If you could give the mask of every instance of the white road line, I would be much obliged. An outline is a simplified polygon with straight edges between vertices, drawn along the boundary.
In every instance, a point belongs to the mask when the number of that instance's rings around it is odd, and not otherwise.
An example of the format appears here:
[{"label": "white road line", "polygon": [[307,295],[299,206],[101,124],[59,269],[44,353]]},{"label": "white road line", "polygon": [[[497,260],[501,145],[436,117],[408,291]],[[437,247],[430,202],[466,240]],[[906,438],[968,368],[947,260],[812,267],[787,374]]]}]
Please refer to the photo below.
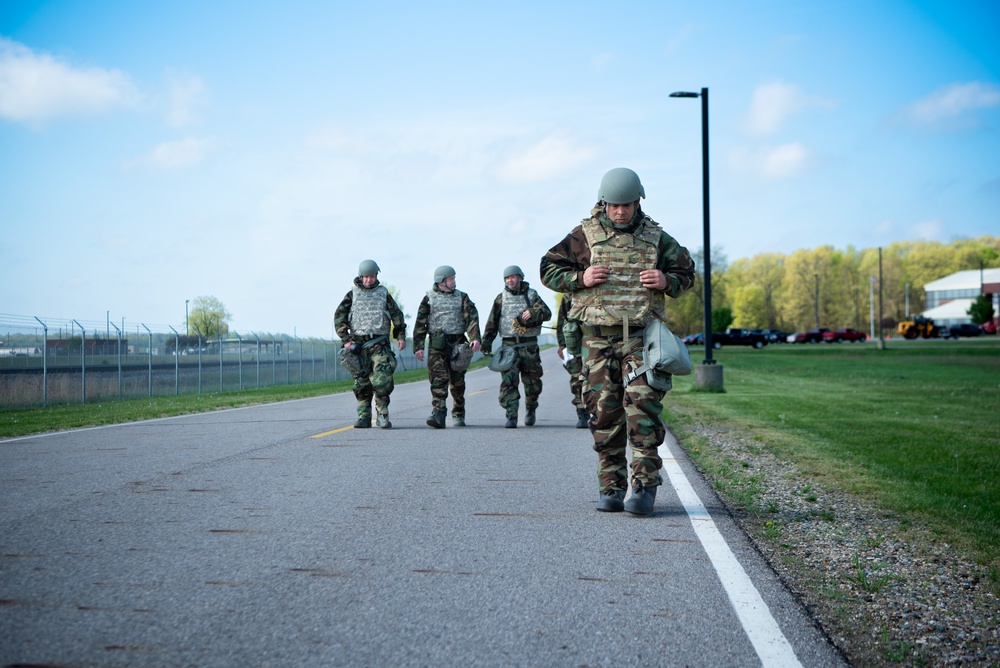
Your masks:
[{"label": "white road line", "polygon": [[722,536],[708,512],[692,487],[666,441],[660,447],[666,449],[667,457],[663,458],[664,468],[690,519],[694,530],[713,566],[748,637],[763,665],[769,667],[802,667],[800,662],[760,594]]}]

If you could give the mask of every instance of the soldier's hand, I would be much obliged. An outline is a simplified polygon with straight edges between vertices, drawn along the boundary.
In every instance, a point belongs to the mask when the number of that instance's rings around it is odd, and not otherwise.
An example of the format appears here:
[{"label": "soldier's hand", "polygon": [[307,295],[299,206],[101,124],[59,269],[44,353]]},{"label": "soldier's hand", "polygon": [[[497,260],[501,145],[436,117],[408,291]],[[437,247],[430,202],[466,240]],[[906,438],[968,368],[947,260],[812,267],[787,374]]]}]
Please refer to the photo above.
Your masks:
[{"label": "soldier's hand", "polygon": [[414,354],[417,360],[422,362],[424,359],[424,351],[425,350],[421,349],[416,351],[415,352]]},{"label": "soldier's hand", "polygon": [[355,345],[352,341],[346,341],[343,346],[343,347],[349,351],[353,350],[353,349]]},{"label": "soldier's hand", "polygon": [[654,290],[665,290],[668,284],[667,278],[663,272],[657,269],[642,270],[639,275],[640,281],[644,287]]},{"label": "soldier's hand", "polygon": [[557,353],[560,359],[565,360],[565,346],[559,346],[557,350]]},{"label": "soldier's hand", "polygon": [[470,346],[474,353],[479,351],[481,347],[481,343],[477,340],[473,340],[470,344]]},{"label": "soldier's hand", "polygon": [[400,351],[404,350],[406,343],[405,339],[398,339],[398,348]]},{"label": "soldier's hand", "polygon": [[598,285],[607,281],[611,273],[609,265],[591,265],[584,271],[583,278],[584,287],[591,287]]}]

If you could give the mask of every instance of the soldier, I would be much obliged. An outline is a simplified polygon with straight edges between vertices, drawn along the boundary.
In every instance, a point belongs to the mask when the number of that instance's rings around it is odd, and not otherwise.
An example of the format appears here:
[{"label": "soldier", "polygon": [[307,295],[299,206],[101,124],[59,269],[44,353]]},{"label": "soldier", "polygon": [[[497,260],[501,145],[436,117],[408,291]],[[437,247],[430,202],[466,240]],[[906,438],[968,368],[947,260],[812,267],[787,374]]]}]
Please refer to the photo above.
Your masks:
[{"label": "soldier", "polygon": [[[473,354],[480,350],[480,333],[478,310],[466,293],[456,289],[455,270],[449,266],[442,266],[435,269],[433,289],[426,293],[419,306],[414,326],[413,347],[416,358],[423,362],[425,339],[430,336],[427,365],[432,397],[432,413],[426,422],[428,426],[439,429],[444,428],[447,411],[447,398],[450,384],[453,403],[452,410],[452,424],[456,427],[465,426],[465,376],[470,356],[460,356],[458,348],[467,343]],[[464,364],[459,360],[464,358]]]},{"label": "soldier", "polygon": [[385,287],[379,283],[377,275],[381,270],[372,259],[361,262],[351,291],[347,293],[335,312],[335,327],[338,337],[344,342],[343,347],[349,353],[358,355],[360,373],[356,376],[353,390],[358,402],[356,428],[369,428],[371,424],[373,396],[377,414],[376,423],[378,427],[389,430],[392,426],[387,413],[391,395],[394,388],[393,374],[397,366],[396,357],[389,344],[390,337],[396,338],[398,350],[404,350],[406,341],[406,328],[403,312]]},{"label": "soldier", "polygon": [[587,428],[589,416],[582,397],[583,375],[583,366],[581,354],[581,337],[580,324],[573,320],[569,320],[567,316],[572,304],[572,293],[564,293],[561,297],[556,326],[558,346],[557,352],[570,376],[570,387],[572,395],[572,403],[576,410],[577,416],[576,428]]},{"label": "soldier", "polygon": [[532,426],[535,422],[539,396],[542,390],[542,369],[537,338],[541,330],[542,323],[551,318],[551,311],[535,290],[530,288],[520,267],[511,264],[504,271],[505,289],[495,299],[484,331],[483,344],[484,353],[489,354],[495,339],[499,333],[502,345],[514,347],[515,353],[513,366],[502,372],[499,401],[506,413],[506,428],[516,428],[520,396],[518,389],[519,377],[524,386],[525,398],[524,426]]},{"label": "soldier", "polygon": [[[665,320],[665,296],[676,298],[694,284],[695,268],[689,252],[641,210],[639,199],[646,197],[637,173],[627,168],[615,168],[602,177],[598,201],[587,218],[541,258],[540,267],[541,281],[553,290],[574,295],[568,317],[580,321],[583,334],[584,399],[591,416],[590,425],[598,458],[599,501],[596,510],[606,512],[626,511],[638,515],[652,514],[663,461],[656,452],[666,433],[661,417],[665,390],[651,386],[645,373],[629,379],[628,375],[643,364],[643,328],[654,319]],[[627,446],[632,448],[631,482],[633,495],[624,503],[628,482]]]}]

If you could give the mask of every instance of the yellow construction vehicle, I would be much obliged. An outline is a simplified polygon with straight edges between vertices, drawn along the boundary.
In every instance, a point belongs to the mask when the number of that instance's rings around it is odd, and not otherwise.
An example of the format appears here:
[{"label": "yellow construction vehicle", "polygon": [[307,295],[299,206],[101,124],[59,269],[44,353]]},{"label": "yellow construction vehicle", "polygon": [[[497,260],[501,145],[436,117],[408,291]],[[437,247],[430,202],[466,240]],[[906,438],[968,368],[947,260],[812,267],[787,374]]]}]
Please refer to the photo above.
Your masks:
[{"label": "yellow construction vehicle", "polygon": [[897,333],[907,339],[915,339],[919,337],[926,338],[937,338],[940,334],[939,328],[934,323],[932,319],[917,315],[913,319],[900,322],[897,327]]}]

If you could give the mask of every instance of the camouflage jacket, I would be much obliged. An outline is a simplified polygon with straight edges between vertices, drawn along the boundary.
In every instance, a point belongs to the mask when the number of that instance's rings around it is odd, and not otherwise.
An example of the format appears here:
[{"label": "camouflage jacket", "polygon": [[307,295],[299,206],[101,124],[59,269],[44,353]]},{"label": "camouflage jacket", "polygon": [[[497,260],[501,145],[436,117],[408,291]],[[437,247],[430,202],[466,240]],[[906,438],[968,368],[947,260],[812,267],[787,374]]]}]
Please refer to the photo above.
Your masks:
[{"label": "camouflage jacket", "polygon": [[[335,311],[334,324],[337,336],[344,342],[353,341],[350,323],[350,314],[353,301],[353,289],[348,292]],[[386,306],[392,325],[391,338],[406,340],[406,326],[403,312],[390,294],[386,299]],[[365,289],[360,277],[354,278],[354,284],[361,289]],[[371,289],[378,288],[380,284],[377,280],[374,285]]]},{"label": "camouflage jacket", "polygon": [[[413,334],[413,352],[424,350],[429,330],[430,301],[426,294],[418,307]],[[477,308],[467,294],[456,289],[456,292],[460,292],[462,297],[462,309],[466,327],[464,335],[458,335],[463,338],[468,337],[469,341],[476,341],[480,340],[479,314]],[[434,284],[433,291],[440,291],[438,286]],[[452,341],[448,343],[456,343]]]},{"label": "camouflage jacket", "polygon": [[[543,284],[554,291],[568,293],[584,290],[583,273],[590,266],[591,260],[590,250],[582,225],[577,225],[563,240],[551,248],[542,258],[540,264],[540,275]],[[658,244],[656,267],[664,273],[667,279],[667,287],[661,292],[666,296],[677,298],[693,286],[695,278],[695,265],[688,251],[666,232],[661,232]],[[591,217],[597,217],[603,226],[614,229],[610,222],[603,214],[603,207],[599,203],[591,210]],[[639,209],[637,219],[644,215]]]},{"label": "camouflage jacket", "polygon": [[563,326],[568,319],[568,314],[572,305],[572,293],[563,293],[560,301],[560,305],[557,317],[556,328],[557,341],[559,347],[566,347],[565,335],[563,330]]},{"label": "camouflage jacket", "polygon": [[[495,338],[499,335],[504,292],[518,296],[528,294],[530,286],[527,281],[522,281],[517,290],[511,290],[507,287],[495,298],[489,315],[483,337],[484,350],[490,351]],[[526,308],[530,311],[533,321],[540,324],[550,319],[552,315],[550,308],[535,291],[531,290],[538,298]]]}]

